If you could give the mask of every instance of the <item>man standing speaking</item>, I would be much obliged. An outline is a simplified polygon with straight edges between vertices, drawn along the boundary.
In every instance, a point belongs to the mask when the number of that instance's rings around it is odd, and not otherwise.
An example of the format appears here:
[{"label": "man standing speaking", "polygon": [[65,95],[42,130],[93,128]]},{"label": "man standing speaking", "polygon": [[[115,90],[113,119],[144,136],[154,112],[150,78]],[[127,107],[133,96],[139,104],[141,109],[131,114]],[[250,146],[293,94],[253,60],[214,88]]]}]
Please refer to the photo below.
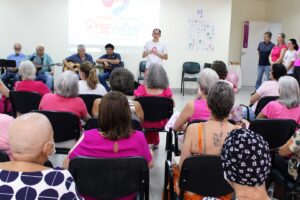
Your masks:
[{"label": "man standing speaking", "polygon": [[167,60],[168,58],[167,50],[166,45],[160,42],[159,41],[159,40],[161,36],[161,30],[157,28],[153,30],[152,35],[153,39],[145,44],[144,50],[142,56],[143,58],[147,57],[147,62],[146,67],[150,66],[149,65],[154,63],[157,64],[163,65],[163,60]]}]

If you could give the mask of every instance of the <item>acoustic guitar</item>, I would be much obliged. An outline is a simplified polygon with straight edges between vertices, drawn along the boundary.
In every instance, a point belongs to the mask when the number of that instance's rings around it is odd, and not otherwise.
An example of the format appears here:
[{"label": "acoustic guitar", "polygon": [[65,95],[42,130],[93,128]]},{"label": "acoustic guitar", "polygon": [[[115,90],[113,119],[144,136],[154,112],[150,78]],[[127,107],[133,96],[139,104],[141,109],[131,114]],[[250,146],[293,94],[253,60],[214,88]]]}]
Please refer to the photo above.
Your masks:
[{"label": "acoustic guitar", "polygon": [[68,64],[64,65],[63,70],[63,72],[67,70],[72,70],[70,71],[78,72],[79,71],[80,63],[67,62],[67,63]]}]

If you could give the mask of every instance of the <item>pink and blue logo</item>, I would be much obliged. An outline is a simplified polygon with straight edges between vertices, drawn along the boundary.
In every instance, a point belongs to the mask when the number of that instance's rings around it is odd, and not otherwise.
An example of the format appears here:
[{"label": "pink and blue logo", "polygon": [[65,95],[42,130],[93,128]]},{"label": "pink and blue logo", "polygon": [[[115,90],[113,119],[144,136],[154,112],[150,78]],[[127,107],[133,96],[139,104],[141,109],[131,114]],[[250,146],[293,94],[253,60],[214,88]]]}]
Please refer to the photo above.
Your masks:
[{"label": "pink and blue logo", "polygon": [[112,13],[115,17],[116,16],[120,14],[124,11],[125,11],[129,4],[130,0],[102,0],[104,6],[109,9],[112,9]]}]

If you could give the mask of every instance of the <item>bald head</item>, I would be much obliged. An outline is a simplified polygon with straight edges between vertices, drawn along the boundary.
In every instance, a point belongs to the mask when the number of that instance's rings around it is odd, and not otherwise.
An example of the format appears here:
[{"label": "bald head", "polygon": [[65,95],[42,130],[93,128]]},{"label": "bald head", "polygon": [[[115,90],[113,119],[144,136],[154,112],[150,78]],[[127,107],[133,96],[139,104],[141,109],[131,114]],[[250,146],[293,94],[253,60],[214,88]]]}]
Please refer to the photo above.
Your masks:
[{"label": "bald head", "polygon": [[9,142],[13,156],[19,157],[20,156],[28,158],[28,159],[38,157],[43,151],[45,144],[53,141],[53,130],[51,125],[47,117],[41,114],[37,113],[31,113],[22,115],[14,120],[9,129]]}]

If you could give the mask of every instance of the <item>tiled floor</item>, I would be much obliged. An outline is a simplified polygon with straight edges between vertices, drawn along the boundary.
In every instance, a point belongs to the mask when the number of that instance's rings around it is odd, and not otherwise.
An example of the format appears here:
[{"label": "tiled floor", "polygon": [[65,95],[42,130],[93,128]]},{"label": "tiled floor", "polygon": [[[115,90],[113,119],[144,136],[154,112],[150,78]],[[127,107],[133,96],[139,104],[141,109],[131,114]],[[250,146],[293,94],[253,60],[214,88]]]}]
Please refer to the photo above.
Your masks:
[{"label": "tiled floor", "polygon": [[[155,167],[150,170],[150,200],[160,200],[161,198],[164,180],[164,162],[166,158],[165,145],[165,134],[161,132],[160,137],[161,141],[160,142],[159,149],[154,152],[154,166]],[[190,91],[186,91],[184,96],[179,92],[175,92],[174,97],[175,103],[175,107],[174,111],[181,111],[181,110],[187,101],[192,100],[195,96],[195,94],[196,90],[192,90]],[[235,103],[235,105],[243,104],[248,105],[249,103],[250,97],[250,93],[252,93],[254,89],[250,87],[244,87],[236,94]]]}]

